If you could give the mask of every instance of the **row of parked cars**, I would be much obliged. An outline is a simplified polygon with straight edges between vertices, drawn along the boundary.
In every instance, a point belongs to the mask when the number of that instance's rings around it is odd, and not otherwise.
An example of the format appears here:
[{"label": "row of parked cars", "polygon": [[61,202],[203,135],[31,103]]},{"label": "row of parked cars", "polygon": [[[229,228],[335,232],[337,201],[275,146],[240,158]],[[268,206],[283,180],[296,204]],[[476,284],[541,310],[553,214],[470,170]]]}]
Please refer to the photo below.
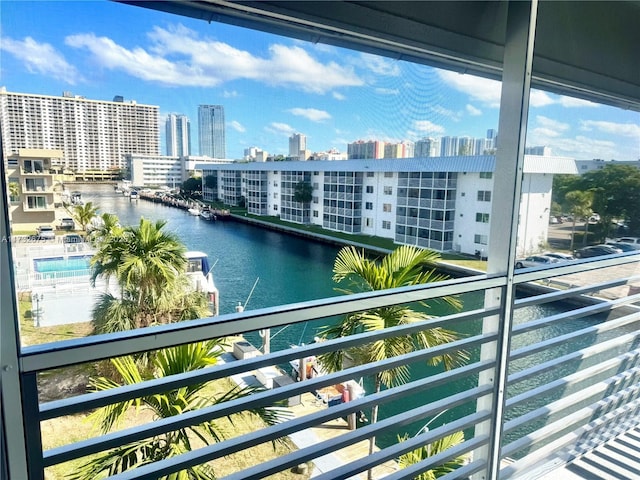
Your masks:
[{"label": "row of parked cars", "polygon": [[555,252],[547,252],[527,257],[516,261],[516,268],[536,267],[554,264],[560,262],[574,260],[576,257],[580,259],[634,251],[640,252],[640,237],[622,237],[604,244],[589,246],[576,250],[573,255]]}]

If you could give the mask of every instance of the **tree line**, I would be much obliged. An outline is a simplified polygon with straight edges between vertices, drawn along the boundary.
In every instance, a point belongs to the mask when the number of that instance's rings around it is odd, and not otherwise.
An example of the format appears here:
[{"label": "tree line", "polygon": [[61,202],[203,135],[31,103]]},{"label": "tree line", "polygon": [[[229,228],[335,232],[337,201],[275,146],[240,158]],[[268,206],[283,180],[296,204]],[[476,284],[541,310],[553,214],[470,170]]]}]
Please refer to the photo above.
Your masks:
[{"label": "tree line", "polygon": [[640,235],[640,170],[634,166],[612,163],[606,165],[601,169],[589,171],[581,175],[558,175],[554,177],[553,186],[553,204],[552,213],[569,213],[576,217],[588,219],[595,213],[599,214],[599,218],[590,229],[597,240],[604,241],[606,237],[619,235],[618,228],[622,222],[625,226],[625,234],[634,235]]}]

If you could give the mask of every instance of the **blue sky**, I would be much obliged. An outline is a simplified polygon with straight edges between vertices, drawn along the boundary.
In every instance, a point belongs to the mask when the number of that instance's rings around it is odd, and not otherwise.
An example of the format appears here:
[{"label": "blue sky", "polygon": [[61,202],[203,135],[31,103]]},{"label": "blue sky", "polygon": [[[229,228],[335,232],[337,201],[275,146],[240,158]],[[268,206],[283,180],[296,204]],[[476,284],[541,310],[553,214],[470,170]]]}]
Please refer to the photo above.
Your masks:
[{"label": "blue sky", "polygon": [[[222,24],[178,17],[147,9],[103,1],[1,1],[0,6],[0,85],[13,92],[61,95],[64,90],[92,99],[111,100],[115,95],[160,107],[161,126],[167,113],[187,114],[192,124],[192,153],[197,154],[197,108],[199,104],[222,104],[225,109],[228,158],[241,158],[244,149],[255,145],[274,154],[288,154],[288,136],[297,132],[307,135],[307,147],[314,152],[335,148],[345,152],[347,143],[359,140],[414,141],[423,137],[458,136],[484,137],[487,129],[498,128],[499,83],[478,78],[318,44],[313,44]],[[550,145],[553,154],[583,159],[640,160],[640,114],[535,90],[530,103],[528,145]]]}]

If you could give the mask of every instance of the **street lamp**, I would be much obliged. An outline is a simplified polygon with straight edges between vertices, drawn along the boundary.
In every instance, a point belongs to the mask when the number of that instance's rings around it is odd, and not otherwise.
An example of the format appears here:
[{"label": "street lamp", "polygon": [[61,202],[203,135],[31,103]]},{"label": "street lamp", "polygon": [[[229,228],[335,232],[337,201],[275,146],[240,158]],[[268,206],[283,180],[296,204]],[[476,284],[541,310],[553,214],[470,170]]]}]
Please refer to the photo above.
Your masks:
[{"label": "street lamp", "polygon": [[35,293],[32,297],[32,298],[35,302],[35,306],[36,306],[35,310],[33,313],[34,319],[34,323],[36,327],[40,327],[40,321],[42,313],[41,310],[40,306],[40,302],[42,302],[44,297],[43,294],[41,294]]}]

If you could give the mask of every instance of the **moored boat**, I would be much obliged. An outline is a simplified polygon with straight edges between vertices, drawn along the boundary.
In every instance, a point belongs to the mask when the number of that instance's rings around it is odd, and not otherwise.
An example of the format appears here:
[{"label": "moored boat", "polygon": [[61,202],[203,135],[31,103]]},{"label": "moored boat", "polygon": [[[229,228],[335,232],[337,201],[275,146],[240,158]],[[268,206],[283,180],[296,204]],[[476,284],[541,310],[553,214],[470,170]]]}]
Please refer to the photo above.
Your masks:
[{"label": "moored boat", "polygon": [[205,253],[197,251],[189,251],[184,254],[188,261],[186,273],[192,283],[195,290],[205,293],[208,297],[209,302],[212,314],[216,317],[219,313],[219,292],[215,285],[213,278],[212,270],[209,266],[208,257]]}]

